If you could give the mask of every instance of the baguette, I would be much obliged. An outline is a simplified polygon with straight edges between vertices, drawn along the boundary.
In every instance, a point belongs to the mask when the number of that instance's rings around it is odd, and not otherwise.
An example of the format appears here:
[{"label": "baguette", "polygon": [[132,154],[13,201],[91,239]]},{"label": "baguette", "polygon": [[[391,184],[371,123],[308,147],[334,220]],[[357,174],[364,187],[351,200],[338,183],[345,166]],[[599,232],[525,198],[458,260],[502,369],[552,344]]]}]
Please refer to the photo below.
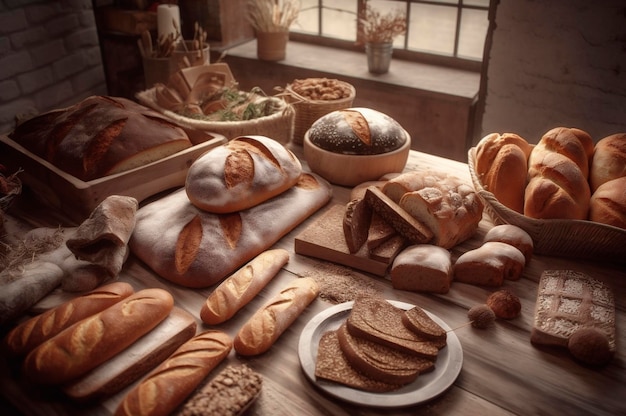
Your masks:
[{"label": "baguette", "polygon": [[289,260],[289,254],[284,248],[264,251],[220,284],[207,298],[200,311],[200,317],[203,322],[210,325],[215,325],[225,322],[236,314],[240,309],[251,301],[267,284]]},{"label": "baguette", "polygon": [[27,379],[40,384],[62,384],[83,375],[122,351],[151,330],[171,312],[174,303],[171,294],[163,289],[152,288],[142,290],[100,312],[74,324],[43,343],[28,354],[23,364],[23,372]]},{"label": "baguette", "polygon": [[126,395],[116,410],[115,416],[130,415],[149,415],[153,416],[170,414],[184,401],[219,363],[226,358],[232,348],[232,340],[225,332],[214,330],[209,330],[195,336],[180,347],[165,361],[160,365]]},{"label": "baguette", "polygon": [[258,355],[268,350],[280,336],[317,296],[319,292],[319,286],[313,278],[298,278],[284,288],[265,305],[259,309],[255,313],[243,326],[239,331],[234,340],[234,347],[237,353],[246,356]]},{"label": "baguette", "polygon": [[132,286],[123,282],[115,282],[70,300],[59,306],[32,318],[24,322],[9,332],[5,339],[6,351],[13,356],[24,356],[37,346],[54,336],[66,328],[81,320],[101,311],[129,296],[134,292]]}]

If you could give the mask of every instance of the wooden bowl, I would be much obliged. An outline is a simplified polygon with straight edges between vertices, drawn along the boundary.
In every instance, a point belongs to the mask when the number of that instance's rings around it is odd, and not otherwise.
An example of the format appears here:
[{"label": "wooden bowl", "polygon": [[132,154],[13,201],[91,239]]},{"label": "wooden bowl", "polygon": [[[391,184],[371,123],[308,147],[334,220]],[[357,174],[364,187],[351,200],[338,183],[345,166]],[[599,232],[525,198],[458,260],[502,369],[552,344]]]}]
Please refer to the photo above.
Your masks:
[{"label": "wooden bowl", "polygon": [[311,170],[333,184],[352,187],[367,181],[377,180],[387,173],[402,172],[406,164],[411,144],[411,137],[405,130],[406,142],[399,148],[390,152],[372,155],[361,155],[334,153],[320,148],[311,142],[308,130],[304,137],[303,144],[304,157]]}]

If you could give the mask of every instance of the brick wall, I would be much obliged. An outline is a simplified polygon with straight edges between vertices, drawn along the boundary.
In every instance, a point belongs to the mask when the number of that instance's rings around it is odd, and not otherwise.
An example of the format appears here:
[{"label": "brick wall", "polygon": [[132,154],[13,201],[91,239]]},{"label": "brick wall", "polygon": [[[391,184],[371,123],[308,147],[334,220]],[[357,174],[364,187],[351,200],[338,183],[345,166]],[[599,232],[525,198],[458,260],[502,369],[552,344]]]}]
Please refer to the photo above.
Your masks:
[{"label": "brick wall", "polygon": [[596,2],[585,0],[499,0],[492,46],[489,54],[485,108],[482,121],[482,135],[492,132],[515,132],[535,143],[543,132],[557,126],[578,127],[590,133],[595,140],[616,132],[626,132],[626,5],[623,0],[604,0]]},{"label": "brick wall", "polygon": [[106,94],[106,85],[92,4],[91,0],[57,0],[53,1],[31,0],[0,0],[0,134],[13,130],[15,118],[27,114],[34,114],[70,105],[90,95],[97,94]]}]

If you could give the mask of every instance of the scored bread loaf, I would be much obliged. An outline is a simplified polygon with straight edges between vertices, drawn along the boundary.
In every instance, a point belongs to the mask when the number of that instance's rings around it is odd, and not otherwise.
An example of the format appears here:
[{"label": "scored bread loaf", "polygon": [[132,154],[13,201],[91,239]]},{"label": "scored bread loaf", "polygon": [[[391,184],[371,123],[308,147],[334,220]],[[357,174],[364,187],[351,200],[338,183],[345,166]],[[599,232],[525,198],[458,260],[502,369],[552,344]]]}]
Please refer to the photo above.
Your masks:
[{"label": "scored bread loaf", "polygon": [[534,246],[534,242],[528,233],[523,229],[517,226],[510,224],[500,224],[489,229],[483,238],[483,243],[491,241],[503,242],[512,245],[521,251],[525,258],[525,265],[528,265],[532,257]]},{"label": "scored bread loaf", "polygon": [[170,293],[162,289],[151,288],[139,291],[104,310],[74,324],[38,346],[27,355],[23,364],[23,372],[27,379],[40,384],[61,384],[81,376],[122,351],[165,319],[172,310],[174,302]]},{"label": "scored bread loaf", "polygon": [[10,138],[28,150],[62,170],[82,180],[87,181],[132,169],[166,157],[192,146],[190,139],[183,129],[157,112],[124,98],[103,96],[92,96],[66,109],[54,110],[33,118],[21,124],[10,134]]},{"label": "scored bread loaf", "polygon": [[240,136],[221,146],[217,147],[200,156],[189,168],[185,184],[185,188],[190,201],[200,209],[216,213],[230,213],[247,209],[265,201],[287,190],[296,184],[302,172],[300,161],[293,153],[278,142],[265,136]]},{"label": "scored bread loaf", "polygon": [[304,310],[319,294],[319,287],[315,280],[308,277],[295,279],[287,285],[267,303],[256,311],[240,329],[234,340],[234,347],[237,353],[246,356],[257,355],[267,351],[287,328],[291,325]]},{"label": "scored bread loaf", "polygon": [[210,294],[201,308],[200,315],[202,322],[211,325],[216,325],[224,322],[233,316],[256,296],[289,260],[289,253],[283,249],[272,249],[260,254],[225,280],[216,288]]},{"label": "scored bread loaf", "polygon": [[475,172],[486,190],[494,194],[498,201],[519,213],[523,213],[524,195],[527,180],[528,160],[532,147],[525,139],[515,133],[491,133],[480,140],[476,147],[476,155]]},{"label": "scored bread loaf", "polygon": [[591,194],[588,180],[590,163],[594,148],[593,141],[587,132],[573,128],[558,127],[546,132],[532,151],[529,158],[528,183],[525,190],[524,201],[524,215],[532,218],[543,219],[587,219]]},{"label": "scored bread loaf", "polygon": [[626,176],[611,180],[600,185],[592,195],[590,201],[589,220],[596,222],[606,224],[626,229]]},{"label": "scored bread loaf", "polygon": [[390,271],[391,282],[394,289],[413,291],[439,293],[447,293],[450,288],[452,277],[452,266],[451,255],[449,251],[441,247],[429,244],[422,244],[407,247],[397,255],[393,261]]},{"label": "scored bread loaf", "polygon": [[232,339],[226,333],[216,330],[207,330],[193,337],[178,348],[175,352],[156,368],[136,386],[126,394],[115,413],[116,416],[134,416],[138,415],[165,416],[170,414],[190,395],[215,367],[223,361],[232,349]]},{"label": "scored bread loaf", "polygon": [[455,281],[476,285],[493,286],[501,286],[505,280],[517,280],[521,277],[525,264],[525,258],[521,251],[510,244],[498,242],[486,242],[477,248],[466,252],[459,256],[453,267],[453,277]]},{"label": "scored bread loaf", "polygon": [[129,242],[132,252],[163,278],[187,287],[205,287],[213,285],[225,278],[260,253],[268,249],[284,235],[328,202],[332,194],[332,189],[326,181],[313,174],[303,173],[298,183],[280,195],[247,210],[229,214],[215,214],[198,209],[189,201],[184,190],[180,189],[139,209],[137,213],[136,226]]},{"label": "scored bread loaf", "polygon": [[23,356],[42,343],[60,332],[64,329],[81,320],[101,311],[131,295],[134,291],[130,284],[123,282],[114,282],[72,299],[60,305],[26,321],[11,330],[5,338],[6,351],[11,355],[18,356]]},{"label": "scored bread loaf", "polygon": [[589,180],[592,195],[603,183],[621,177],[626,176],[626,133],[618,133],[603,138],[595,144],[594,151],[589,176]]}]

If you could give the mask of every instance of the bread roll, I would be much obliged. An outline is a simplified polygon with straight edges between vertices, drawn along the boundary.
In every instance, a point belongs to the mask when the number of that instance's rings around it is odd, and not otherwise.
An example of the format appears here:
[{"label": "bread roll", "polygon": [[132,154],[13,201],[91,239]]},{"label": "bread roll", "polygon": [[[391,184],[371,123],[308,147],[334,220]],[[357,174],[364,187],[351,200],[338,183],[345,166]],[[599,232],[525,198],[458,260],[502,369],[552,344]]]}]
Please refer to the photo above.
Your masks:
[{"label": "bread roll", "polygon": [[37,346],[56,335],[64,329],[81,320],[101,311],[126,298],[134,292],[132,286],[124,282],[116,282],[101,287],[90,292],[70,300],[59,306],[49,310],[22,323],[9,332],[4,340],[10,355],[21,356],[25,355]]},{"label": "bread roll", "polygon": [[595,146],[591,166],[589,178],[592,194],[600,186],[604,183],[617,178],[626,176],[626,133],[618,133],[606,137],[598,141]]},{"label": "bread roll", "polygon": [[159,113],[125,98],[101,96],[91,96],[68,108],[48,112],[22,123],[10,134],[10,138],[30,151],[62,170],[83,181],[87,181],[132,169],[166,157],[192,146],[191,141],[183,129]]},{"label": "bread roll", "polygon": [[317,296],[319,292],[319,286],[313,278],[297,278],[285,287],[267,303],[259,309],[255,313],[240,329],[234,340],[234,347],[237,353],[246,356],[257,355],[267,351],[280,336]]},{"label": "bread roll", "polygon": [[210,325],[216,325],[224,322],[233,316],[256,296],[289,260],[289,253],[283,249],[272,249],[260,254],[225,280],[210,294],[201,308],[200,315],[203,322]]},{"label": "bread roll", "polygon": [[589,219],[592,221],[626,229],[626,176],[603,183],[598,188],[591,197],[590,202],[590,210]]},{"label": "bread roll", "polygon": [[198,208],[212,213],[231,213],[247,209],[259,204],[283,192],[296,184],[302,172],[302,167],[297,157],[280,143],[266,136],[244,136],[233,139],[225,145],[213,149],[200,156],[191,166],[187,174],[185,188],[190,201]]},{"label": "bread roll", "polygon": [[423,292],[440,293],[447,293],[450,288],[452,276],[452,264],[450,252],[442,247],[427,244],[409,246],[399,253],[394,260],[390,272],[391,283],[394,289]]},{"label": "bread roll", "polygon": [[165,416],[171,414],[198,386],[216,366],[224,360],[232,349],[232,340],[225,332],[214,330],[208,330],[197,335],[180,346],[174,353],[155,369],[125,396],[115,412],[116,416],[126,415],[131,416],[143,415],[158,416]]},{"label": "bread roll", "polygon": [[343,154],[368,155],[387,153],[402,147],[408,139],[408,134],[399,123],[384,113],[368,108],[350,108],[333,111],[321,117],[313,123],[307,133],[311,143],[320,148],[331,152]]},{"label": "bread roll", "polygon": [[523,214],[524,194],[527,180],[528,160],[532,147],[525,139],[515,133],[491,133],[480,140],[476,148],[476,155],[475,172],[484,188],[491,193],[504,205],[518,212]]},{"label": "bread roll", "polygon": [[490,286],[501,286],[505,279],[510,280],[518,280],[521,276],[525,263],[524,255],[516,248],[508,244],[499,242],[488,242],[475,249],[463,253],[456,261],[453,267],[453,272],[454,280],[459,282],[477,285]]},{"label": "bread roll", "polygon": [[152,288],[142,290],[100,312],[74,324],[43,343],[29,353],[24,361],[23,370],[26,377],[33,382],[45,384],[61,384],[79,377],[120,352],[151,330],[169,314],[173,307],[174,302],[170,293],[162,289]]},{"label": "bread roll", "polygon": [[489,229],[483,238],[483,243],[493,241],[506,243],[515,247],[521,251],[525,258],[525,265],[528,265],[532,257],[534,246],[534,242],[528,233],[523,229],[517,226],[510,224],[500,224]]},{"label": "bread roll", "polygon": [[589,207],[590,189],[588,182],[589,165],[593,152],[593,141],[587,133],[578,129],[561,127],[548,131],[541,139],[530,154],[528,175],[529,181],[525,190],[524,203],[524,215],[532,218],[545,219],[587,219]]}]

